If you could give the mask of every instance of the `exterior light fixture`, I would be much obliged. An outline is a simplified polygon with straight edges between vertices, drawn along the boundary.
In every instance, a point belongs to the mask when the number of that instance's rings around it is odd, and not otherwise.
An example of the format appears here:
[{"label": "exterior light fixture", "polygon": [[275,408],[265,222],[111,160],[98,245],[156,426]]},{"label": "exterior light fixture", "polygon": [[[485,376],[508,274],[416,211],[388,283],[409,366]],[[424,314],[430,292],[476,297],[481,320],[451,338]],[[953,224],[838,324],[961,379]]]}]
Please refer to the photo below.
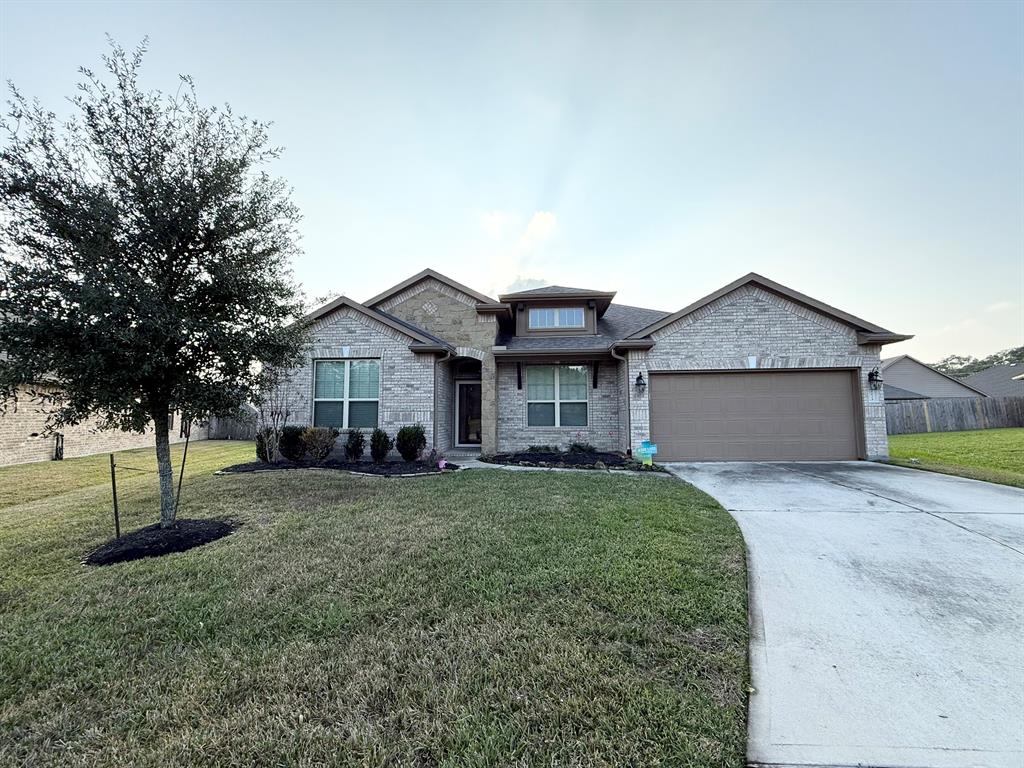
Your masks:
[{"label": "exterior light fixture", "polygon": [[870,371],[868,375],[868,382],[870,387],[876,390],[882,388],[883,384],[883,379],[879,370],[876,366],[875,368]]},{"label": "exterior light fixture", "polygon": [[645,390],[647,385],[643,375],[642,371],[638,373],[638,374],[635,380],[635,385],[636,389],[639,394],[643,394]]}]

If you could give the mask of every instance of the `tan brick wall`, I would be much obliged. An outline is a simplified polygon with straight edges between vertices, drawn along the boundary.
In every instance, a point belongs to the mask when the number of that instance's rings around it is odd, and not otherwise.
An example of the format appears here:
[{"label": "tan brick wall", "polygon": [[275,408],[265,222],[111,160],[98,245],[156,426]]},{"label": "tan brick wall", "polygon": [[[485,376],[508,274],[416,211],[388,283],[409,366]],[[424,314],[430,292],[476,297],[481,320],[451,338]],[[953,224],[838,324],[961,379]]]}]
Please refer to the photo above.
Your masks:
[{"label": "tan brick wall", "polygon": [[[844,324],[755,286],[741,287],[653,334],[655,345],[650,351],[631,351],[628,355],[629,363],[628,382],[633,382],[640,371],[649,382],[649,371],[734,369],[839,368],[858,369],[864,419],[864,432],[867,458],[884,458],[888,450],[882,389],[872,390],[867,383],[868,372],[879,364],[880,345],[858,345],[855,330]],[[649,438],[649,388],[640,396],[633,387],[630,393],[631,446],[635,452],[642,441]]]},{"label": "tan brick wall", "polygon": [[[24,391],[19,396],[17,403],[10,403],[6,412],[0,418],[0,466],[40,461],[52,460],[54,455],[55,436],[45,434],[46,410],[33,402]],[[128,433],[117,430],[98,430],[98,422],[93,420],[74,426],[61,427],[58,431],[64,435],[64,457],[68,458],[127,449],[154,446],[154,439],[152,428],[143,433]],[[207,440],[207,430],[205,426],[193,426],[191,440]],[[179,438],[180,414],[175,414],[174,426],[170,436],[171,442],[181,442],[184,438]]]}]

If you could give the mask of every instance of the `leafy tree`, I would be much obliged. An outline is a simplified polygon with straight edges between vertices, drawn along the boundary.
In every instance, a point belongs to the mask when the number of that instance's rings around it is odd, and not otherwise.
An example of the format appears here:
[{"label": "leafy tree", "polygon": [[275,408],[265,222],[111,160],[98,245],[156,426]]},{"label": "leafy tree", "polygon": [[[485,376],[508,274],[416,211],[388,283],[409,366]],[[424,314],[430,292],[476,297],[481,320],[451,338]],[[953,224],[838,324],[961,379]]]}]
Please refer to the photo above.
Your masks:
[{"label": "leafy tree", "polygon": [[951,355],[938,362],[934,367],[943,372],[955,376],[964,377],[987,369],[996,365],[1015,364],[1024,364],[1024,346],[1000,351],[981,359],[968,356]]},{"label": "leafy tree", "polygon": [[285,184],[261,169],[281,152],[268,144],[267,124],[199,104],[191,79],[184,77],[175,95],[141,89],[138,80],[146,43],[130,54],[112,42],[103,77],[83,67],[71,119],[64,122],[11,87],[8,115],[0,123],[7,142],[0,148],[0,351],[0,403],[9,403],[26,383],[48,380],[60,382],[49,404],[51,430],[97,416],[105,428],[139,431],[153,423],[159,476],[161,525],[172,526],[175,516],[167,412],[178,410],[189,420],[228,415],[257,394],[263,368],[293,365],[303,344],[300,299],[288,265],[297,248],[296,225],[300,217]]}]

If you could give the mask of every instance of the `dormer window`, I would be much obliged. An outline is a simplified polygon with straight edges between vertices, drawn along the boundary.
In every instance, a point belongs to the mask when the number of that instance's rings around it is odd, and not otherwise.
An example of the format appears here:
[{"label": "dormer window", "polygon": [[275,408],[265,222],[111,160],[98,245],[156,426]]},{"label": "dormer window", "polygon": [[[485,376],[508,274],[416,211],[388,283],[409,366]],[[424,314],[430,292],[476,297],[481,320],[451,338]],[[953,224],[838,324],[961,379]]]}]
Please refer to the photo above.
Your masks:
[{"label": "dormer window", "polygon": [[561,329],[585,329],[585,320],[584,307],[569,307],[567,308],[529,308],[528,328],[532,330]]}]

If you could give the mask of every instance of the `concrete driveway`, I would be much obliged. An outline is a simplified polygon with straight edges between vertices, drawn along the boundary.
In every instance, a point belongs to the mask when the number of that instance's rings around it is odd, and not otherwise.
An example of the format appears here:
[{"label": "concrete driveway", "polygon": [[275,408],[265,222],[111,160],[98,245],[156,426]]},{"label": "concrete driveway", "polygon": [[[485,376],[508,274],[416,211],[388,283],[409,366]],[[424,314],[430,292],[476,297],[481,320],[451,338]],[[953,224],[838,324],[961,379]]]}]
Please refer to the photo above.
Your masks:
[{"label": "concrete driveway", "polygon": [[1024,766],[1024,490],[865,462],[832,463],[715,463],[666,465],[674,474],[711,494],[733,514],[746,538],[750,559],[753,693],[748,756],[752,764],[816,766],[1015,767]]}]

